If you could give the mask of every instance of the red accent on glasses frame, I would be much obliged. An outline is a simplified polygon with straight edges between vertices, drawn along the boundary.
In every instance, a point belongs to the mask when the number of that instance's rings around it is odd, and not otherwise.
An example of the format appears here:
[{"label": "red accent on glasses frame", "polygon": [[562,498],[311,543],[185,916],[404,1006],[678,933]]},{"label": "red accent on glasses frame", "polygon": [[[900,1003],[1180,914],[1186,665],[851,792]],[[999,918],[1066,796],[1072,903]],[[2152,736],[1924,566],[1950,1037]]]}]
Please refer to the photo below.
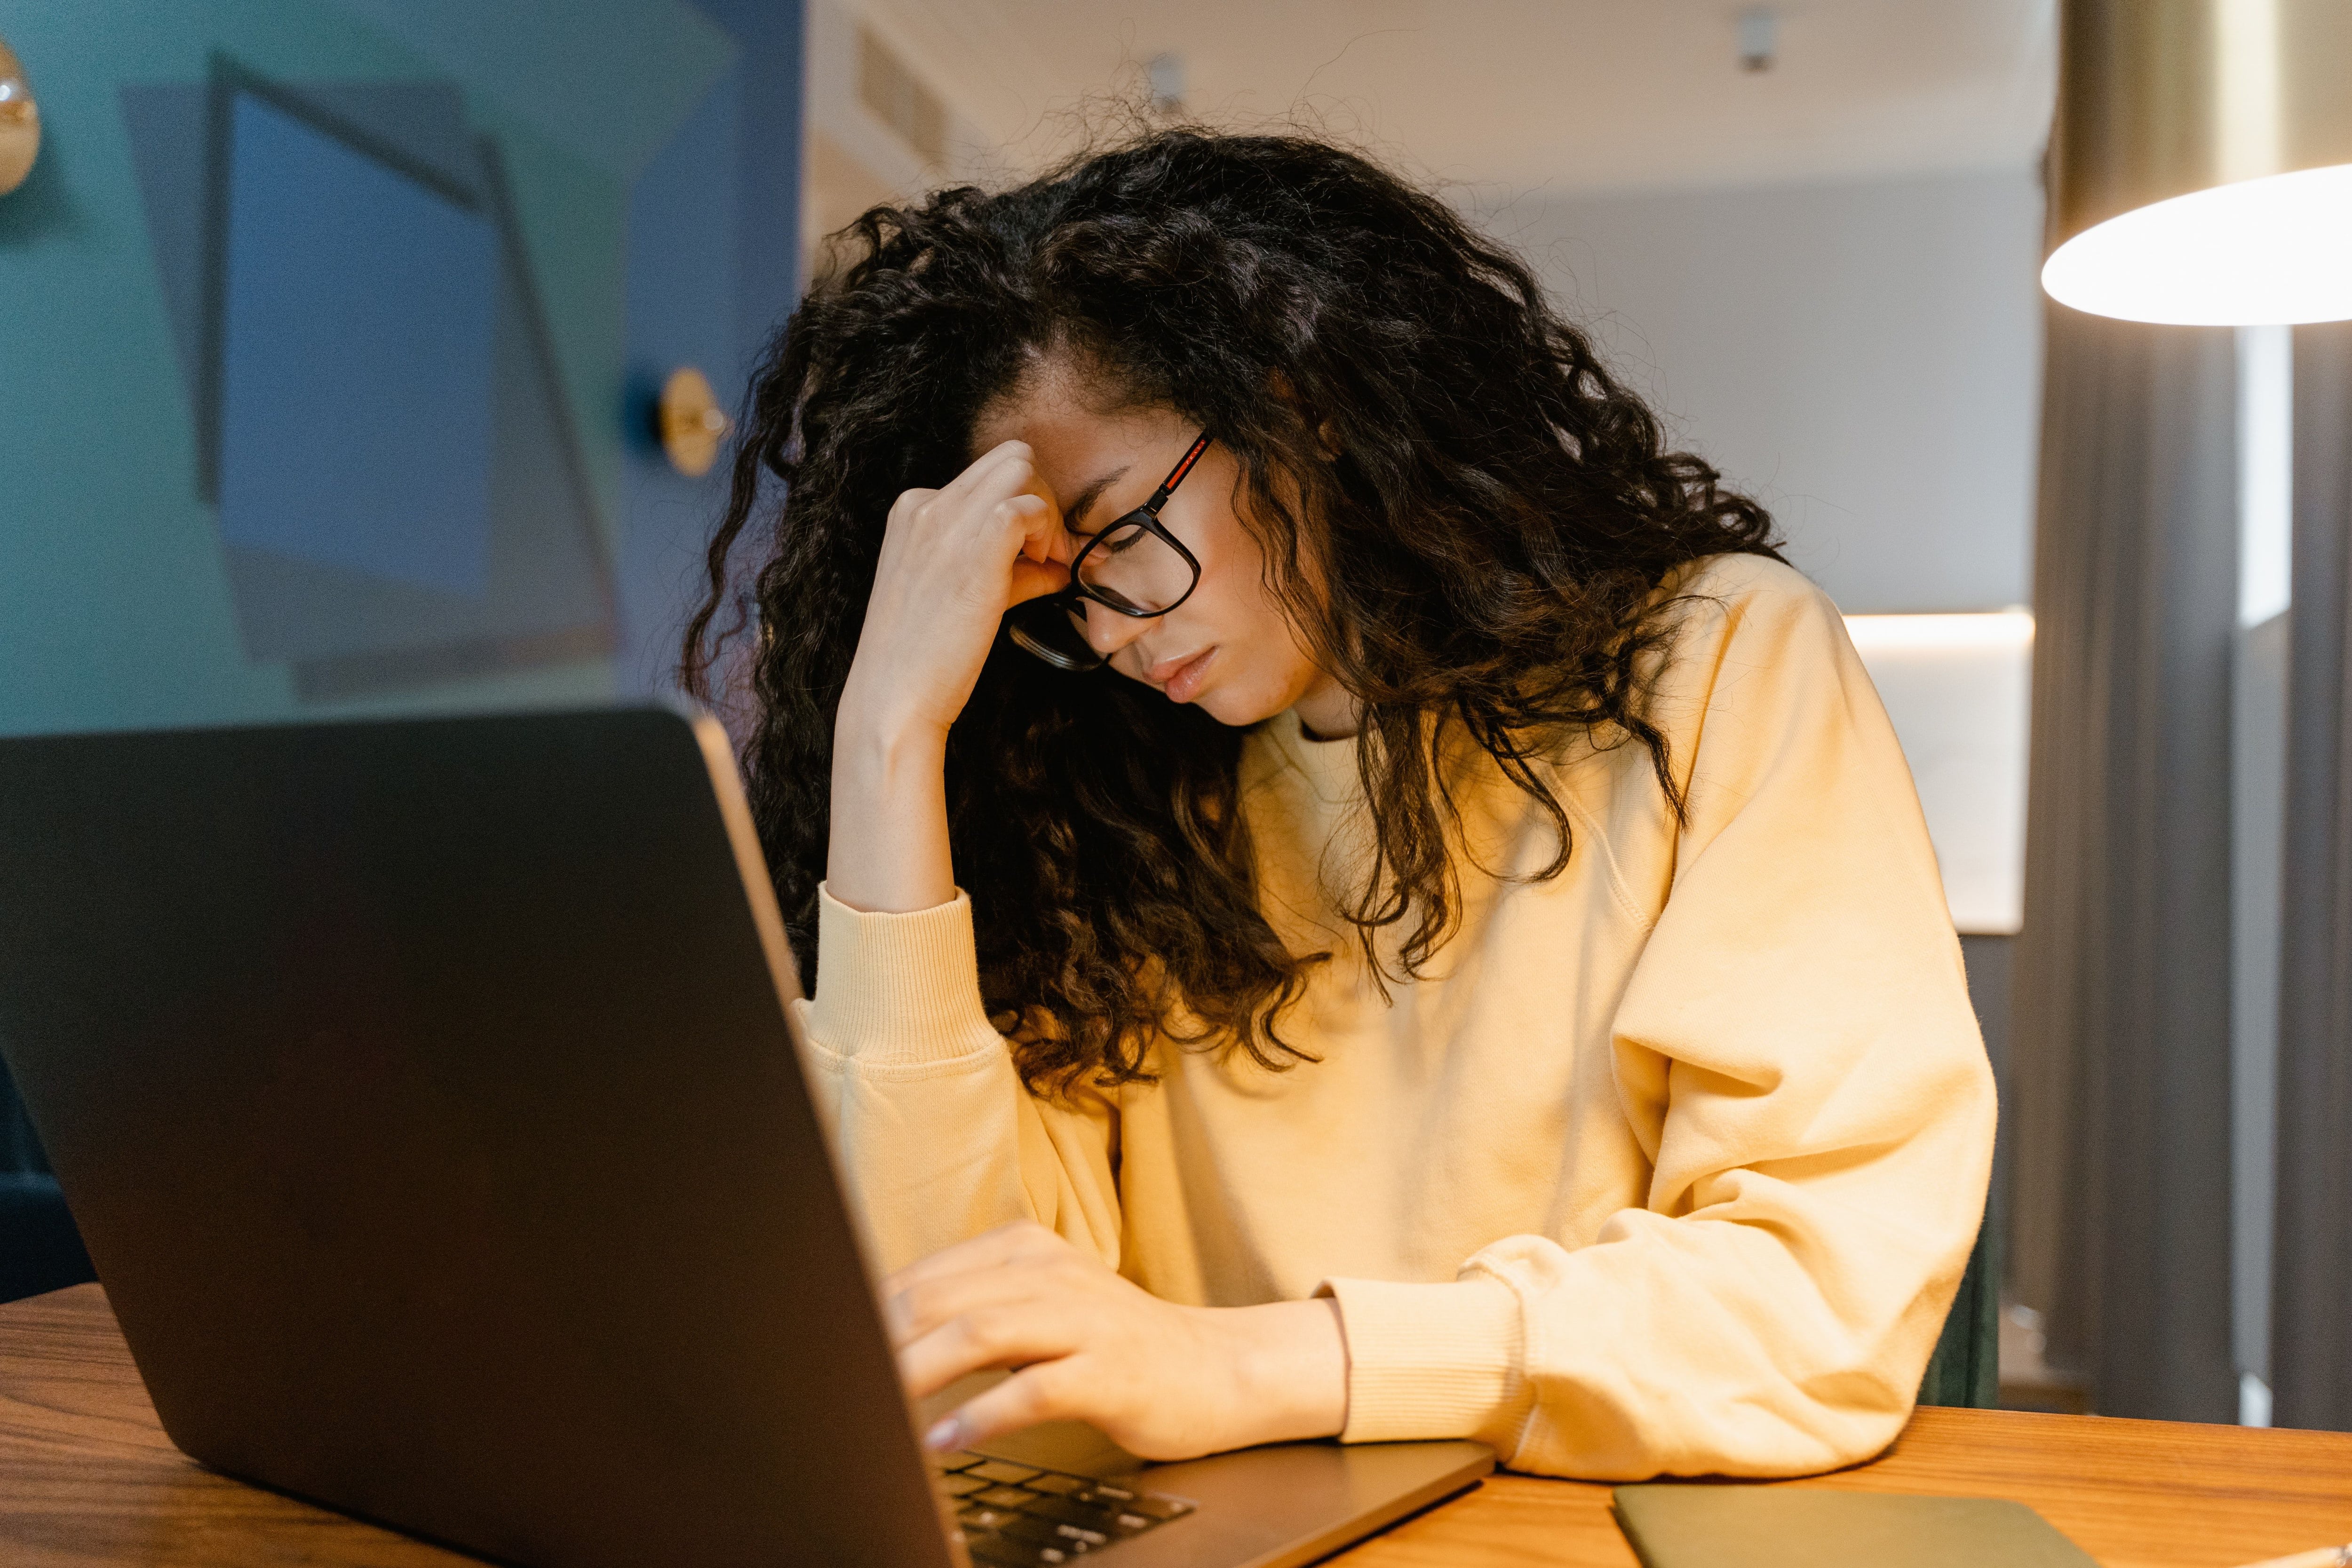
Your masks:
[{"label": "red accent on glasses frame", "polygon": [[1144,509],[1156,514],[1211,444],[1213,438],[1204,432],[1196,440],[1163,481]]}]

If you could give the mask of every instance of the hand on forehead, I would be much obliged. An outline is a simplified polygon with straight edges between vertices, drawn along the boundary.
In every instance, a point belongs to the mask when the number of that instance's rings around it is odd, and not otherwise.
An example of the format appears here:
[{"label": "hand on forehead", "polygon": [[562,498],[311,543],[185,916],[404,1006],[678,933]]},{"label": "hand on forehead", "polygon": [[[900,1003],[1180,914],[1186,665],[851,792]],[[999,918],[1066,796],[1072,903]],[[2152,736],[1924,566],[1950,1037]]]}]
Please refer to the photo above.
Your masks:
[{"label": "hand on forehead", "polygon": [[1175,411],[1162,405],[1140,404],[1108,393],[1097,378],[1080,377],[1057,361],[1043,361],[1039,370],[983,408],[972,431],[971,448],[975,458],[1008,440],[1028,444],[1040,475],[1062,507],[1066,525],[1076,531],[1089,532],[1145,501],[1195,434]]}]

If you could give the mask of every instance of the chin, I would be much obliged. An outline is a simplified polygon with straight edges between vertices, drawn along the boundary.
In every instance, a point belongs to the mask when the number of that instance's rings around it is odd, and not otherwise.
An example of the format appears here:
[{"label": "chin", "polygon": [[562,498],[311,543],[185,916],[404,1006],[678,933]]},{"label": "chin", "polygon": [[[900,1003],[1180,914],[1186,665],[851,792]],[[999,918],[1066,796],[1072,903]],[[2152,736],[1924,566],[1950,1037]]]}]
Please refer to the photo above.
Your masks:
[{"label": "chin", "polygon": [[1269,706],[1262,697],[1255,700],[1248,695],[1211,692],[1195,701],[1194,705],[1218,722],[1229,727],[1247,727],[1276,716],[1287,705]]}]

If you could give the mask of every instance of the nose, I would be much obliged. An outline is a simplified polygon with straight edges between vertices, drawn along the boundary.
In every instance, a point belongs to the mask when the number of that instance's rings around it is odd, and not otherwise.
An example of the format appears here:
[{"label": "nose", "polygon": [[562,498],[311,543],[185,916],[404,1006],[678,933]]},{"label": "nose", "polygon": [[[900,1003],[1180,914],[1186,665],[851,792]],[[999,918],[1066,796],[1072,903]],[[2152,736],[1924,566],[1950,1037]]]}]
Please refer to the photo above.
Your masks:
[{"label": "nose", "polygon": [[1123,615],[1091,601],[1081,601],[1085,615],[1085,635],[1087,644],[1107,663],[1119,651],[1137,641],[1155,622],[1154,619]]}]

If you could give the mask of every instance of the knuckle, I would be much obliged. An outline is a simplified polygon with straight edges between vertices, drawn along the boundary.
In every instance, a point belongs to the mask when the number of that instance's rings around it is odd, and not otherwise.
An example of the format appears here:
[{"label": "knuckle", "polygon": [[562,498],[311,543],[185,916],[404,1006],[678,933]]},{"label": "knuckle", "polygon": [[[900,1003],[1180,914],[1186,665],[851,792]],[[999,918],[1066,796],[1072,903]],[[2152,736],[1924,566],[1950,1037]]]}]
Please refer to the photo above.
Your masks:
[{"label": "knuckle", "polygon": [[890,1303],[891,1312],[906,1330],[918,1333],[937,1315],[931,1309],[931,1301],[936,1292],[933,1287],[919,1282],[904,1289],[892,1297]]},{"label": "knuckle", "polygon": [[1061,1362],[1050,1362],[1023,1370],[1000,1385],[998,1415],[1006,1427],[1017,1427],[1081,1414],[1071,1396],[1071,1383]]},{"label": "knuckle", "polygon": [[1006,1340],[1007,1323],[1002,1313],[985,1310],[971,1310],[960,1314],[953,1320],[952,1327],[960,1339],[971,1349],[982,1353],[991,1353],[1002,1348]]}]

